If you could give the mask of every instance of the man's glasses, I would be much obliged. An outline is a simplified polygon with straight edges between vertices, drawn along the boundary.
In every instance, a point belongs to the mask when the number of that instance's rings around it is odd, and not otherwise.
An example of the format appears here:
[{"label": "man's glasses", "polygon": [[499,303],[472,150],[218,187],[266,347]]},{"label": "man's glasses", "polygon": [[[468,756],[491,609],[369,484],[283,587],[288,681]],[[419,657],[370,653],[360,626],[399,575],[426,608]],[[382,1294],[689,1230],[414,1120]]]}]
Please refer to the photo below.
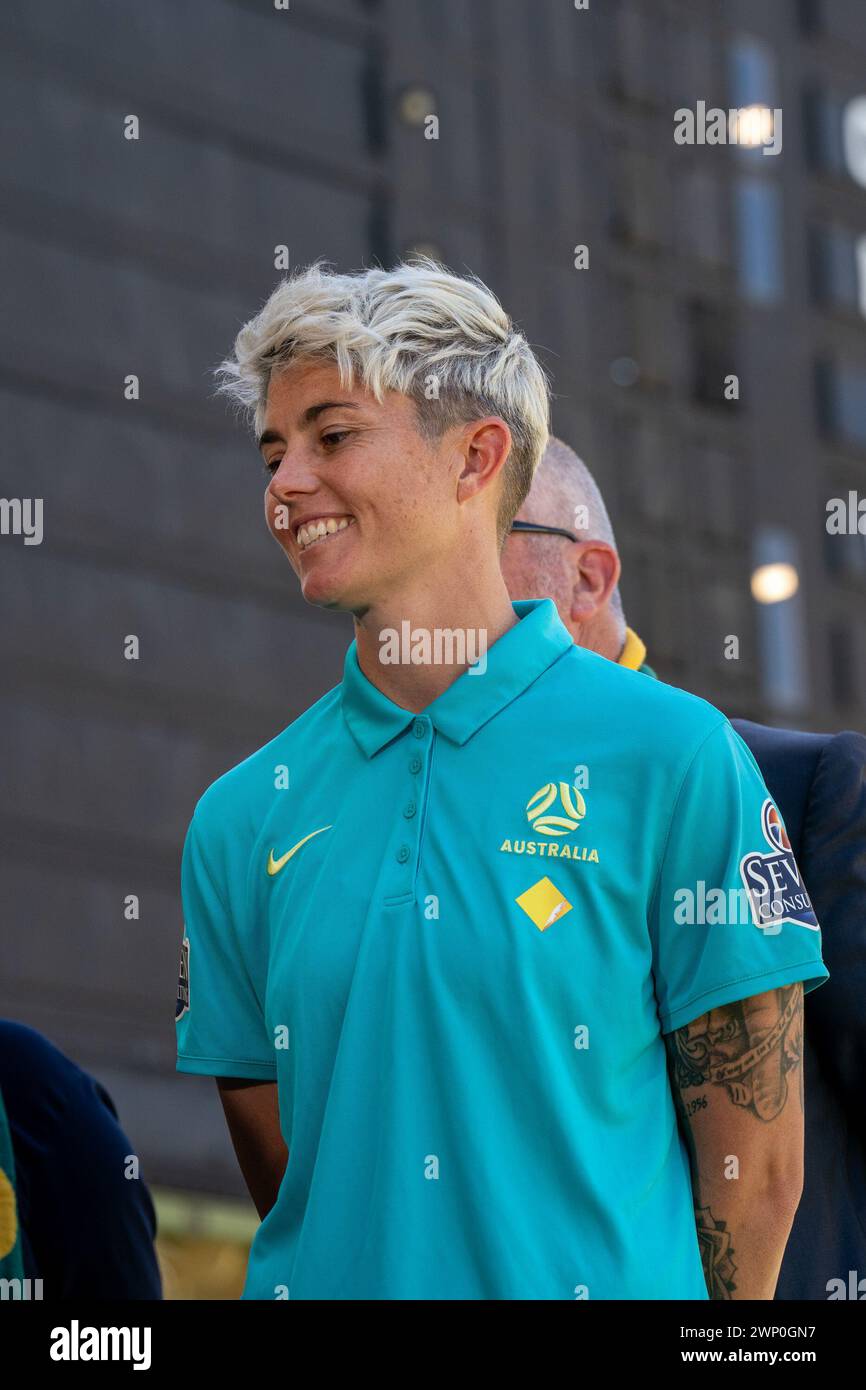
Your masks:
[{"label": "man's glasses", "polygon": [[537,533],[561,535],[576,543],[579,538],[573,532],[560,527],[521,521],[513,521],[510,529],[512,533]]}]

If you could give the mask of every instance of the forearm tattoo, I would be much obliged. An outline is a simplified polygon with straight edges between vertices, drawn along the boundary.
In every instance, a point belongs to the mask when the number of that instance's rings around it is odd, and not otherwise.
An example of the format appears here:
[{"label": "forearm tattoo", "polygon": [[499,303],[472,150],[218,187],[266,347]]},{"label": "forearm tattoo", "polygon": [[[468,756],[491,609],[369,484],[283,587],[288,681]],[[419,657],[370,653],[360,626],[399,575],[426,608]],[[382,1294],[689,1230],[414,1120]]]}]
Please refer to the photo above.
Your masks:
[{"label": "forearm tattoo", "polygon": [[704,1274],[710,1300],[732,1299],[736,1290],[733,1237],[725,1221],[716,1218],[703,1202],[694,1140],[688,1116],[706,1106],[705,1095],[686,1101],[685,1093],[691,1088],[724,1087],[731,1102],[746,1109],[758,1119],[769,1124],[783,1109],[794,1084],[803,1110],[803,996],[801,982],[716,1008],[666,1038],[671,1065],[674,1096],[690,1156],[693,1179],[696,1227]]},{"label": "forearm tattoo", "polygon": [[725,1222],[714,1218],[709,1208],[695,1205],[695,1215],[699,1247],[708,1294],[711,1300],[729,1300],[736,1289],[734,1277],[736,1269],[733,1259],[734,1252]]}]

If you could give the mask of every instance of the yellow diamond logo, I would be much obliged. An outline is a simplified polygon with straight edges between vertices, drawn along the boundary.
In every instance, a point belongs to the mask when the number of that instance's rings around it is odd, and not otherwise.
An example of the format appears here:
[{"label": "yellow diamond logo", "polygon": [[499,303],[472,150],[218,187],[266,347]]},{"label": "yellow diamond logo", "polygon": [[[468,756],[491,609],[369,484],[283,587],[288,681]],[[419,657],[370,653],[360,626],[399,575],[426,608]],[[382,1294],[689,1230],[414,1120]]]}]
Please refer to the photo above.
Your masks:
[{"label": "yellow diamond logo", "polygon": [[544,877],[514,900],[542,932],[572,909],[572,905],[556,887],[549,878]]}]

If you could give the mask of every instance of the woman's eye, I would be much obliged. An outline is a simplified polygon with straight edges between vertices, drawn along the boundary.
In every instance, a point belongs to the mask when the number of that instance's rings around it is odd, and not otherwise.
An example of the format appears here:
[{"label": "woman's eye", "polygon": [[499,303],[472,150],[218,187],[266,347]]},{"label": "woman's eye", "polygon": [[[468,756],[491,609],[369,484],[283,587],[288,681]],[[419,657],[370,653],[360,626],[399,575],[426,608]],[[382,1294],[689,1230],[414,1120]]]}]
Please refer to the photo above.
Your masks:
[{"label": "woman's eye", "polygon": [[[334,448],[340,445],[352,432],[348,430],[334,430],[324,433],[321,437],[321,443],[326,448]],[[266,476],[271,477],[276,473],[282,461],[279,456],[273,459],[264,461],[264,471]]]}]

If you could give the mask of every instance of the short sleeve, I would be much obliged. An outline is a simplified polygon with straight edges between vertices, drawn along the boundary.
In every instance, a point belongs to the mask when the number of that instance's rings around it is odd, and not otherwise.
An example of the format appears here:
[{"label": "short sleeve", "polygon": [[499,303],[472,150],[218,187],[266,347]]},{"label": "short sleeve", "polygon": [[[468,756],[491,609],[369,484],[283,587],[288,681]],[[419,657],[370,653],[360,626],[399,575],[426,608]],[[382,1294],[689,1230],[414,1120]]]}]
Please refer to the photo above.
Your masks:
[{"label": "short sleeve", "polygon": [[725,718],[703,741],[686,771],[672,813],[649,917],[655,988],[663,1034],[672,1032],[715,1007],[802,980],[806,993],[830,977],[822,959],[820,929],[780,816],[749,749]]},{"label": "short sleeve", "polygon": [[214,842],[210,849],[197,812],[190,825],[184,847],[181,876],[184,922],[176,1010],[177,1070],[191,1073],[276,1080],[276,1064],[263,1013],[266,954],[246,919],[243,890],[232,892],[231,876],[239,867],[228,862]]}]

